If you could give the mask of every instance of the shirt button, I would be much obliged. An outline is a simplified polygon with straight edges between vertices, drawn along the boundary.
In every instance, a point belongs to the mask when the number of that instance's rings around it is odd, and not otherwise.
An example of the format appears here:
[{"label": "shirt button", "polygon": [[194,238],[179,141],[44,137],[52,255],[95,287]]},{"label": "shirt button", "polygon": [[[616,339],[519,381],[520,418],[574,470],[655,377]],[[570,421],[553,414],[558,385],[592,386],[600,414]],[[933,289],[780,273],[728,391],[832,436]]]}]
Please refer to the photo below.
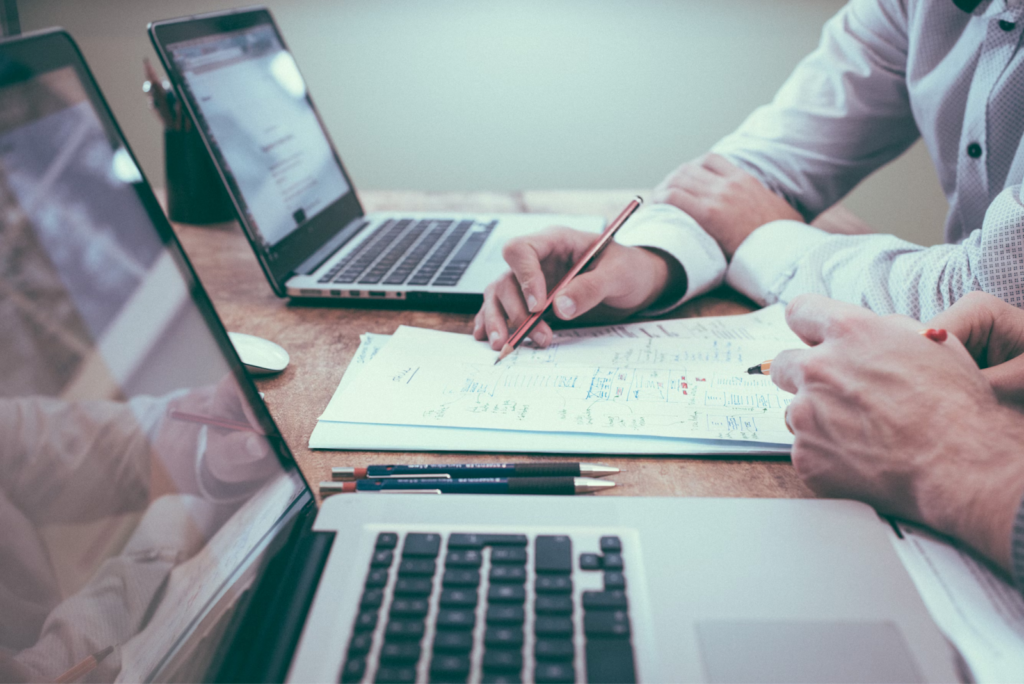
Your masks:
[{"label": "shirt button", "polygon": [[1004,20],[1000,20],[998,23],[999,26],[1003,31],[1008,32],[1015,30],[1015,23]]},{"label": "shirt button", "polygon": [[968,156],[974,159],[979,158],[982,154],[982,148],[978,143],[974,142],[969,144],[966,149]]}]

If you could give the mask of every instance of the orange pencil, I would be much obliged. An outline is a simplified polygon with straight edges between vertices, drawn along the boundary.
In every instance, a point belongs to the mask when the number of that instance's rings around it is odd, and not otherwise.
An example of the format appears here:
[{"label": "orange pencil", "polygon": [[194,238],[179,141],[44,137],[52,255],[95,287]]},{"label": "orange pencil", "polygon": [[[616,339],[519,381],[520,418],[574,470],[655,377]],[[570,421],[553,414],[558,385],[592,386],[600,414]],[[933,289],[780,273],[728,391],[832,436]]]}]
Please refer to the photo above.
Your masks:
[{"label": "orange pencil", "polygon": [[643,200],[638,196],[632,200],[613,222],[606,229],[599,238],[583,256],[561,280],[548,296],[542,309],[529,316],[516,330],[503,347],[496,361],[495,365],[511,353],[525,338],[539,321],[542,316],[552,305],[555,299],[570,281],[594,261],[612,240],[615,234],[622,226],[642,204]]},{"label": "orange pencil", "polygon": [[262,431],[248,423],[226,419],[215,418],[178,410],[170,410],[168,416],[175,420],[240,431],[248,431],[263,435]]},{"label": "orange pencil", "polygon": [[113,646],[110,646],[98,652],[87,657],[82,661],[59,676],[54,681],[61,684],[72,683],[97,667],[101,661],[107,657],[113,650]]}]

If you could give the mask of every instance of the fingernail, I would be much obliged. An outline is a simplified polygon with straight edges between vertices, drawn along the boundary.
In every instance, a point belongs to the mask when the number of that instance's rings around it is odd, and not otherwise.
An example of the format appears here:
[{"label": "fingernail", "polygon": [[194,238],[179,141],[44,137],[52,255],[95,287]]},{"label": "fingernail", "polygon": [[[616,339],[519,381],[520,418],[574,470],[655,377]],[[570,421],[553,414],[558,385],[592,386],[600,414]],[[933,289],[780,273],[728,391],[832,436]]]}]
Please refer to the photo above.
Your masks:
[{"label": "fingernail", "polygon": [[261,457],[265,455],[267,451],[264,440],[255,435],[250,435],[246,441],[246,449],[250,455],[257,457]]},{"label": "fingernail", "polygon": [[492,343],[493,342],[499,338],[500,336],[499,332],[495,331],[491,331],[489,335],[489,339]]},{"label": "fingernail", "polygon": [[549,341],[547,332],[536,332],[531,334],[531,338],[532,338],[534,342],[541,346],[545,346]]},{"label": "fingernail", "polygon": [[576,306],[572,299],[566,296],[559,296],[555,303],[560,315],[565,318],[570,318],[575,314]]},{"label": "fingernail", "polygon": [[537,305],[537,301],[536,297],[532,295],[528,295],[526,300],[528,307],[531,312],[535,311]]}]

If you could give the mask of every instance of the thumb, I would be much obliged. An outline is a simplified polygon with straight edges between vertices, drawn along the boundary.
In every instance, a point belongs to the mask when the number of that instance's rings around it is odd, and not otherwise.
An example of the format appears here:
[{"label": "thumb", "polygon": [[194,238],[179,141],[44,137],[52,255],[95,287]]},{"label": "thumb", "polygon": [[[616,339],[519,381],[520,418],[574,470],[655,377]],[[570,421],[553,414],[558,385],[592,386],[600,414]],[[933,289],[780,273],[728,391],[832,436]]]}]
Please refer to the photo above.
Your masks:
[{"label": "thumb", "polygon": [[555,298],[553,303],[555,314],[563,320],[570,320],[578,317],[594,308],[606,298],[609,290],[609,284],[605,274],[596,270],[583,273],[574,278]]}]

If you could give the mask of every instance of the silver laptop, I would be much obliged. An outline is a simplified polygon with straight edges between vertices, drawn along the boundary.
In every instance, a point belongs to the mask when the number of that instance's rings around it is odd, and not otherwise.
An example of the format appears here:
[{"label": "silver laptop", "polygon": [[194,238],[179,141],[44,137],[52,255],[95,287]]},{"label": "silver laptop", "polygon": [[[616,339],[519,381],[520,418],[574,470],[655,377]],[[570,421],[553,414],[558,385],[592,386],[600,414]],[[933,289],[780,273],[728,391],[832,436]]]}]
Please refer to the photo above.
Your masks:
[{"label": "silver laptop", "polygon": [[557,224],[599,233],[604,224],[602,217],[516,214],[488,215],[405,213],[364,213],[350,179],[330,141],[297,66],[268,9],[251,9],[151,23],[149,33],[164,65],[202,135],[236,207],[240,221],[272,287],[279,296],[352,299],[405,300],[409,305],[465,308],[479,306],[484,288],[506,267],[500,252],[507,241]]},{"label": "silver laptop", "polygon": [[0,42],[0,426],[0,678],[5,681],[586,682],[676,681],[899,682],[955,680],[954,655],[937,630],[891,546],[888,527],[867,506],[847,501],[351,494],[333,496],[317,512],[311,492],[254,387],[69,35],[56,31]]}]

